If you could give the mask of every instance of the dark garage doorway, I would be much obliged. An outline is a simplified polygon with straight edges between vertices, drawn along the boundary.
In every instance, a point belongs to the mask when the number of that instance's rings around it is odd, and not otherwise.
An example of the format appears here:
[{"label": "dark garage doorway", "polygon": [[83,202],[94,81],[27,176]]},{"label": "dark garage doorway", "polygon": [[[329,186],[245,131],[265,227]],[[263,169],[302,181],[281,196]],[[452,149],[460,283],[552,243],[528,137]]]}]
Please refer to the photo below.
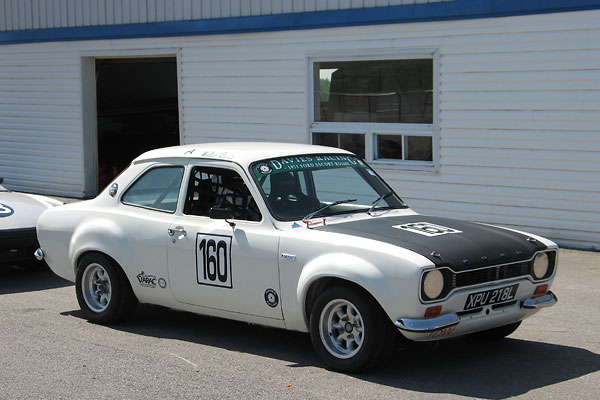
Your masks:
[{"label": "dark garage doorway", "polygon": [[96,88],[98,172],[98,190],[100,191],[137,156],[150,149],[180,144],[178,100],[177,65],[176,57],[162,57],[158,58],[133,58],[95,59]]}]

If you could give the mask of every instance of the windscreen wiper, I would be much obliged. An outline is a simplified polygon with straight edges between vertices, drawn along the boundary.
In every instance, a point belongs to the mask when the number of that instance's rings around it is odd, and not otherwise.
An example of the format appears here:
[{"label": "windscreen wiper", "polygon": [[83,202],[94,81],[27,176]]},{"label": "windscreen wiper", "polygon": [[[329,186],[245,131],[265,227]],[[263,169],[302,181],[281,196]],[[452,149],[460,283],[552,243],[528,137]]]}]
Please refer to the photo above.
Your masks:
[{"label": "windscreen wiper", "polygon": [[329,208],[340,204],[343,204],[357,201],[357,199],[348,199],[344,200],[341,200],[333,202],[322,207],[304,217],[302,220],[304,222],[310,219],[316,215]]},{"label": "windscreen wiper", "polygon": [[367,212],[368,215],[372,216],[372,212],[380,201],[384,200],[384,199],[393,194],[393,191],[388,191],[390,192],[385,193],[380,196],[373,202],[371,206]]}]

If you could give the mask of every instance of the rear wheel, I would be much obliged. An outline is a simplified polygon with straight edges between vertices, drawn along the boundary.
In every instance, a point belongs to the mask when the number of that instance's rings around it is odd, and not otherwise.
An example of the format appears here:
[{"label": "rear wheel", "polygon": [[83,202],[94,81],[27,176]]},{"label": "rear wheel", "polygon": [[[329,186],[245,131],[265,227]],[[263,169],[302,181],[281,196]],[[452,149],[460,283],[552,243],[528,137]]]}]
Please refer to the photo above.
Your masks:
[{"label": "rear wheel", "polygon": [[135,308],[137,301],[126,276],[116,262],[107,256],[99,253],[91,253],[83,256],[79,262],[76,280],[76,291],[78,302],[82,310],[90,321],[102,324],[108,324],[122,321],[130,317]]},{"label": "rear wheel", "polygon": [[491,341],[500,340],[513,333],[520,325],[522,321],[519,321],[514,323],[482,331],[469,334],[468,337],[472,339],[486,341]]},{"label": "rear wheel", "polygon": [[312,343],[318,355],[326,365],[333,369],[346,372],[364,370],[372,367],[381,362],[390,355],[395,345],[396,333],[387,316],[375,301],[363,292],[351,287],[333,287],[324,291],[317,299],[312,308],[310,316],[310,334]]}]

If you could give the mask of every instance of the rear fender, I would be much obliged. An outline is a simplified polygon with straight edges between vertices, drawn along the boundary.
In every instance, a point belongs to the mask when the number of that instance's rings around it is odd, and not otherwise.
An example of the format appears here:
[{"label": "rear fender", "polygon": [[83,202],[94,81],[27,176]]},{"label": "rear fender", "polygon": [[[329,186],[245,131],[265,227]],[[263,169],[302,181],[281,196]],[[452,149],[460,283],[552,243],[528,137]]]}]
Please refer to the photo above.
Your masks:
[{"label": "rear fender", "polygon": [[91,251],[95,251],[103,253],[114,259],[121,266],[123,262],[127,262],[130,252],[127,250],[129,246],[129,241],[121,227],[108,219],[99,218],[95,218],[90,220],[86,220],[86,223],[79,225],[72,235],[69,245],[69,256],[74,276],[76,275],[77,267],[78,262],[82,255]]}]

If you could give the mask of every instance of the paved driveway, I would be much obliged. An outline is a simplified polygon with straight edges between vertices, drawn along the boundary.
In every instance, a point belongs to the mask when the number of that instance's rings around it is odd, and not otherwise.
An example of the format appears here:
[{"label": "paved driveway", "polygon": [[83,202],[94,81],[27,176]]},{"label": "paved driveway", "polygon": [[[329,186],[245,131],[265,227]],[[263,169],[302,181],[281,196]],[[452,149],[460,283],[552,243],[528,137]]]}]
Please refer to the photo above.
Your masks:
[{"label": "paved driveway", "polygon": [[29,272],[14,268],[0,270],[0,398],[193,398],[246,399],[250,398],[337,399],[380,399],[469,398],[502,399],[513,396],[535,399],[598,399],[600,384],[600,297],[600,253],[561,250],[559,272],[553,288],[559,298],[559,304],[538,314],[524,323],[509,339],[497,344],[482,344],[459,338],[442,342],[437,350],[425,345],[416,345],[397,351],[390,363],[364,374],[350,375],[331,372],[322,367],[313,352],[307,335],[195,315],[147,305],[140,306],[131,321],[117,326],[107,327],[91,324],[83,319],[76,301],[73,285],[48,272]]}]

